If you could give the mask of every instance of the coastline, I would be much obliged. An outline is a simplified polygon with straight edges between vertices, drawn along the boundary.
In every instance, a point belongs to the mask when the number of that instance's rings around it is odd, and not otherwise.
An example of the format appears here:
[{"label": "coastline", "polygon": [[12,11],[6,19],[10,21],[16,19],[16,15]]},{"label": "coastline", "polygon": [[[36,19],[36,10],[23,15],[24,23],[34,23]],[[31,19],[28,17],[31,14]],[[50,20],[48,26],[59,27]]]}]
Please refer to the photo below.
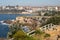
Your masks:
[{"label": "coastline", "polygon": [[8,40],[5,38],[0,38],[0,40]]},{"label": "coastline", "polygon": [[14,20],[15,19],[11,20],[6,20],[0,21],[1,24],[4,25],[10,25]]}]

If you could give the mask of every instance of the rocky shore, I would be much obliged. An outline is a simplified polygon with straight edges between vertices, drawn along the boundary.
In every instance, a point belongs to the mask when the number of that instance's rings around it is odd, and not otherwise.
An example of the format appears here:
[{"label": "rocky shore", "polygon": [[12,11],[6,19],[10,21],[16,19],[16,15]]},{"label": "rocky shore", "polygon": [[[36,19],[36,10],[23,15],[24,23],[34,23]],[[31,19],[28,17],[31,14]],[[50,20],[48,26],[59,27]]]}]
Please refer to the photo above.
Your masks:
[{"label": "rocky shore", "polygon": [[2,38],[0,38],[0,40],[6,40],[8,39]]},{"label": "rocky shore", "polygon": [[10,24],[14,21],[8,20],[4,20],[3,23]]},{"label": "rocky shore", "polygon": [[3,20],[5,21],[0,21],[1,24],[5,25],[9,25],[15,21],[13,20]]}]

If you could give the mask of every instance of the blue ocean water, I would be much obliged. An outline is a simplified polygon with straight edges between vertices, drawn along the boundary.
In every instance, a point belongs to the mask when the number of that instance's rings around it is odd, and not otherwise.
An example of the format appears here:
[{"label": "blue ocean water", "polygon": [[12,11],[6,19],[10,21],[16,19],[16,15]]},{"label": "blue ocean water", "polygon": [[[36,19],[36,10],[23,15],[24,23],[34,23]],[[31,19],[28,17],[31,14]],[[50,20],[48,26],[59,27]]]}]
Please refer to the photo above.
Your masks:
[{"label": "blue ocean water", "polygon": [[0,38],[6,38],[7,36],[7,32],[8,34],[9,29],[7,25],[4,25],[0,24]]},{"label": "blue ocean water", "polygon": [[[10,20],[14,19],[18,16],[35,16],[32,14],[0,14],[0,21],[5,20]],[[2,25],[0,22],[0,38],[6,38],[7,36],[7,32],[8,34],[9,29],[8,25]]]},{"label": "blue ocean water", "polygon": [[0,14],[0,21],[3,20],[8,20],[11,19],[9,20],[14,19],[18,16],[35,16],[35,14]]}]

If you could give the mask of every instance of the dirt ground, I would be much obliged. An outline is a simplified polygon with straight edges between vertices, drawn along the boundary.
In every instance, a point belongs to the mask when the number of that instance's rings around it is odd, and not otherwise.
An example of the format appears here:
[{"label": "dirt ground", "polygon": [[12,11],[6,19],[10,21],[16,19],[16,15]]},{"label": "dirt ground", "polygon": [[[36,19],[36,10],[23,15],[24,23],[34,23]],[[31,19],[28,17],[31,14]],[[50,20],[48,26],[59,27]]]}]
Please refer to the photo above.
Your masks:
[{"label": "dirt ground", "polygon": [[48,39],[50,40],[60,40],[60,38],[58,39],[57,38],[58,36],[56,35],[60,35],[60,25],[59,25],[55,27],[55,30],[46,30],[45,32],[51,35],[52,36]]}]

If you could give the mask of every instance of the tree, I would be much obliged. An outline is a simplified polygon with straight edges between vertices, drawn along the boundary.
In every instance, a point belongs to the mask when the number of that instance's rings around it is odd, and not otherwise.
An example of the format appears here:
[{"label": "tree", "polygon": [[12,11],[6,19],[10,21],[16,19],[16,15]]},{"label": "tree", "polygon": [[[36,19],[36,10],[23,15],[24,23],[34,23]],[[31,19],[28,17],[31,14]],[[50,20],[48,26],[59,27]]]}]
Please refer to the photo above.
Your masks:
[{"label": "tree", "polygon": [[21,25],[24,25],[21,23],[17,22],[9,26],[9,31],[8,36],[12,38],[13,35],[19,30],[21,30]]},{"label": "tree", "polygon": [[46,24],[48,24],[52,23],[56,25],[59,25],[60,23],[60,16],[54,16],[56,17],[51,17],[51,18],[47,20]]},{"label": "tree", "polygon": [[49,16],[49,13],[45,13],[44,16]]},{"label": "tree", "polygon": [[16,32],[13,36],[14,40],[36,40],[34,38],[26,35],[23,31],[20,30]]},{"label": "tree", "polygon": [[41,11],[37,11],[36,14],[37,12],[40,17],[41,15]]},{"label": "tree", "polygon": [[45,34],[44,37],[47,38],[45,37],[50,37],[50,34]]}]

